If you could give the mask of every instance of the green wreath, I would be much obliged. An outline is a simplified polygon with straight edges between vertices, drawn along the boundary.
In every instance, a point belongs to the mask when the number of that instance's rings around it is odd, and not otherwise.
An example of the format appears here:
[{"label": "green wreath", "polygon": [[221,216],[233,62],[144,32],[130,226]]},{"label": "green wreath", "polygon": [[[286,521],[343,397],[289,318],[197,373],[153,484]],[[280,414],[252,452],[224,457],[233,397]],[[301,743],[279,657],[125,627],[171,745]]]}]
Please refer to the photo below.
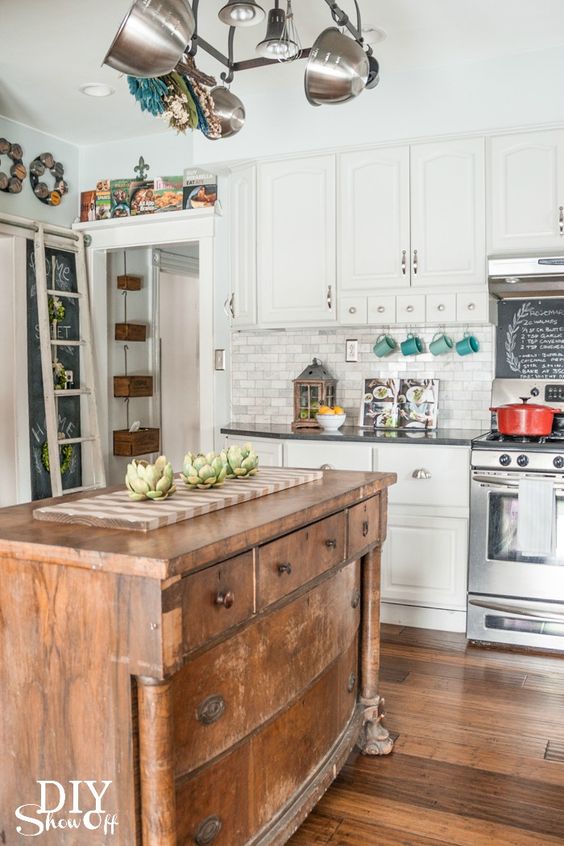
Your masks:
[{"label": "green wreath", "polygon": [[60,322],[60,321],[64,320],[65,314],[65,308],[61,300],[57,297],[49,297],[48,304],[49,314],[49,318],[51,322],[56,321]]},{"label": "green wreath", "polygon": [[[70,444],[64,444],[60,449],[60,465],[61,475],[65,475],[70,468],[73,454],[73,446]],[[42,446],[41,455],[43,466],[47,472],[50,472],[50,467],[48,443],[44,442]]]}]

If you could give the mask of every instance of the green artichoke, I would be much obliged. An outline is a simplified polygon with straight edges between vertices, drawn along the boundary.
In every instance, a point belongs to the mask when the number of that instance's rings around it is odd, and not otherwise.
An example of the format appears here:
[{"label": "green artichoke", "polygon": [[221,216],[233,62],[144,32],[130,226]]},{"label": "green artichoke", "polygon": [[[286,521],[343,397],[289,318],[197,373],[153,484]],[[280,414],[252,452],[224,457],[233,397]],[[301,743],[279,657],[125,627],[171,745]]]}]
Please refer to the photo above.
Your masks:
[{"label": "green artichoke", "polygon": [[176,489],[174,482],[172,464],[168,462],[165,456],[160,456],[153,465],[144,460],[135,460],[128,464],[125,480],[129,496],[132,500],[139,501],[147,499],[156,501],[163,500],[175,493]]},{"label": "green artichoke", "polygon": [[241,479],[258,474],[259,459],[250,443],[246,443],[243,447],[236,445],[229,447],[226,453],[227,465],[227,478]]},{"label": "green artichoke", "polygon": [[187,485],[192,488],[207,489],[222,485],[225,480],[227,473],[227,461],[225,452],[219,453],[210,452],[206,454],[195,454],[190,452],[185,455],[182,475]]}]

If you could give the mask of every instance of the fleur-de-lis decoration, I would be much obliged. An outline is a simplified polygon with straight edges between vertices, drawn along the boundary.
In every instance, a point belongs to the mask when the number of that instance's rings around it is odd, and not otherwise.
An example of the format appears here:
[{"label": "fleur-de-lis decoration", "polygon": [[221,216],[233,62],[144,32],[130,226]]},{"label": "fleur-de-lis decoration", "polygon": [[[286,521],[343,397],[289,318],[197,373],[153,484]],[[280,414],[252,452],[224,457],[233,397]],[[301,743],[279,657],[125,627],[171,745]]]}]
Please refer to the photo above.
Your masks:
[{"label": "fleur-de-lis decoration", "polygon": [[146,177],[146,171],[150,170],[150,165],[145,163],[144,159],[141,155],[139,159],[138,165],[134,167],[134,171],[137,173],[140,180],[144,180]]}]

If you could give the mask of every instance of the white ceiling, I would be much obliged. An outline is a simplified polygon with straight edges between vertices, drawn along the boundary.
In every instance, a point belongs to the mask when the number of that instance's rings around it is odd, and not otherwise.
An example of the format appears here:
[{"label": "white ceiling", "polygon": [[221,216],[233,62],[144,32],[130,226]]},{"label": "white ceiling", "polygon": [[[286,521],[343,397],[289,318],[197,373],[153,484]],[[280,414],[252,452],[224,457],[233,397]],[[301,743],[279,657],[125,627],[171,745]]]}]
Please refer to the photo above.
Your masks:
[{"label": "white ceiling", "polygon": [[[99,0],[89,3],[77,0],[0,0],[0,30],[3,39],[0,54],[0,114],[81,146],[164,131],[162,121],[141,112],[127,90],[126,80],[100,63],[131,0]],[[389,38],[374,49],[383,74],[486,60],[505,54],[541,50],[564,45],[564,3],[560,0],[360,0],[363,23],[385,29]],[[322,29],[333,24],[325,0],[293,0],[294,14],[305,46],[310,46]],[[233,85],[234,91],[244,95],[263,92],[277,84],[276,94],[284,95],[283,87],[295,87],[295,72],[288,75],[276,69],[243,71]],[[225,0],[200,0],[200,35],[225,52],[227,28],[217,20],[217,12]],[[252,58],[255,44],[264,37],[264,23],[256,27],[237,31],[235,59]],[[108,98],[88,98],[78,91],[79,85],[90,82],[105,82],[116,88],[116,94]],[[216,74],[222,69],[201,51],[197,60],[202,69]],[[341,0],[341,7],[353,16],[353,0]],[[272,5],[270,0],[259,0],[266,10]]]}]

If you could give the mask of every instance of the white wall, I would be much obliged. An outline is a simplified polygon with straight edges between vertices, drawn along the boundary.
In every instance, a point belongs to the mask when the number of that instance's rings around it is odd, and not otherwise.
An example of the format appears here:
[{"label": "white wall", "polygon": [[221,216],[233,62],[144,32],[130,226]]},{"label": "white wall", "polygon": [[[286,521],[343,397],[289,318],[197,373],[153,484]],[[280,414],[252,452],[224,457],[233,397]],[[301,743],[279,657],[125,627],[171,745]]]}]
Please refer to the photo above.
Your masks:
[{"label": "white wall", "polygon": [[[54,207],[45,204],[36,198],[31,188],[29,176],[25,179],[22,192],[18,196],[0,191],[0,211],[15,215],[34,219],[62,226],[69,226],[77,218],[79,207],[79,154],[78,147],[60,139],[46,134],[0,116],[0,137],[4,137],[12,143],[19,143],[23,149],[23,162],[27,169],[35,157],[44,152],[51,152],[55,158],[63,164],[65,169],[65,178],[69,186],[69,193],[64,196],[60,206]],[[0,161],[0,170],[8,173],[12,162],[7,156],[1,156]],[[53,184],[53,177],[48,173],[44,179],[49,187]]]},{"label": "white wall", "polygon": [[[127,140],[80,147],[80,180],[81,190],[93,190],[98,180],[106,178],[113,179],[136,177],[134,169],[141,155],[150,166],[147,176],[148,180],[158,176],[182,175],[184,169],[191,166],[193,158],[193,137],[194,133],[178,134],[169,129],[158,135],[138,136]],[[149,115],[146,120],[152,120]]]},{"label": "white wall", "polygon": [[551,50],[504,56],[493,61],[425,69],[403,73],[387,73],[383,66],[381,83],[376,89],[364,92],[354,101],[338,106],[311,107],[307,102],[303,90],[304,61],[298,61],[289,66],[262,69],[263,82],[269,81],[271,85],[261,85],[262,94],[253,93],[253,70],[240,72],[231,88],[246,103],[247,123],[237,136],[213,143],[194,133],[194,162],[209,163],[292,153],[307,150],[385,142],[400,139],[505,128],[564,121],[564,50]]}]

